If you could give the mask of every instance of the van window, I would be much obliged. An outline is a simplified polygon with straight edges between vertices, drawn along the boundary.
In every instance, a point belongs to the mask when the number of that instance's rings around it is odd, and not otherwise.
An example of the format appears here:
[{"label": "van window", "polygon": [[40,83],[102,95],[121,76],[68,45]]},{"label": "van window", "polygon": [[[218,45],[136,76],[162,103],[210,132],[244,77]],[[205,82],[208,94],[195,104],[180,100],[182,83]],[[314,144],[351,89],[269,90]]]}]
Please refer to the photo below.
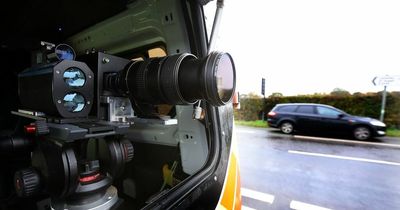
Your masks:
[{"label": "van window", "polygon": [[305,105],[307,106],[299,106],[299,108],[297,110],[298,113],[310,114],[314,114],[314,108],[315,107],[311,106]]},{"label": "van window", "polygon": [[290,106],[285,106],[279,107],[277,111],[284,112],[294,112],[297,107],[298,106],[294,106],[292,105]]}]

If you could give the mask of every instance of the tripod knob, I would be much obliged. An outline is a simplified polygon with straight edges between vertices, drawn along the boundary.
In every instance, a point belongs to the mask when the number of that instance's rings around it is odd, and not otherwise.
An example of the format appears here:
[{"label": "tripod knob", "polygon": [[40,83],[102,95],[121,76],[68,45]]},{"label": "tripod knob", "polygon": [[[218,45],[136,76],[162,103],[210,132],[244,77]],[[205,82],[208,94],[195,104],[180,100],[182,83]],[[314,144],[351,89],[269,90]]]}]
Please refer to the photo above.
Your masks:
[{"label": "tripod knob", "polygon": [[134,149],[132,143],[128,140],[124,140],[121,142],[123,153],[124,162],[129,162],[133,159],[134,153]]},{"label": "tripod knob", "polygon": [[16,172],[14,176],[14,183],[17,194],[21,197],[28,197],[36,194],[40,189],[40,177],[37,171],[33,168],[27,168],[29,169],[24,169]]}]

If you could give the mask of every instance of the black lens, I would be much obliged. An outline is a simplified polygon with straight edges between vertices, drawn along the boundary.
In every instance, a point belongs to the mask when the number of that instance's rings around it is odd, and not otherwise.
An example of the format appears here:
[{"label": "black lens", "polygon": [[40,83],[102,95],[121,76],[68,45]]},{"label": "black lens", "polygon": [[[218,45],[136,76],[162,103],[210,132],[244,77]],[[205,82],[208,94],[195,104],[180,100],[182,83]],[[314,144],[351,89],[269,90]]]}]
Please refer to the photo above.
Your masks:
[{"label": "black lens", "polygon": [[55,48],[55,52],[56,56],[59,60],[74,60],[75,58],[75,52],[72,47],[66,44],[60,44]]},{"label": "black lens", "polygon": [[71,67],[66,70],[65,70],[63,74],[63,78],[66,84],[70,87],[82,87],[85,83],[86,80],[85,75],[82,71],[81,69],[75,67]]},{"label": "black lens", "polygon": [[220,58],[218,64],[215,69],[216,73],[217,89],[219,97],[224,103],[226,103],[231,100],[235,86],[234,88],[234,82],[235,76],[233,68],[232,60],[229,55],[225,54],[223,54]]},{"label": "black lens", "polygon": [[194,55],[185,53],[159,58],[153,58],[143,61],[134,61],[118,74],[108,75],[105,78],[106,89],[112,90],[119,93],[128,93],[133,105],[144,104],[154,105],[161,104],[169,104],[173,105],[184,104],[192,104],[199,100],[207,100],[211,105],[218,106],[224,105],[230,101],[233,95],[235,87],[235,69],[233,61],[230,55],[226,53],[217,52],[213,52],[205,58],[199,59]]},{"label": "black lens", "polygon": [[73,113],[82,111],[85,106],[85,100],[83,96],[81,94],[73,92],[73,93],[66,94],[63,99],[63,102],[64,106],[68,112],[73,112]]}]

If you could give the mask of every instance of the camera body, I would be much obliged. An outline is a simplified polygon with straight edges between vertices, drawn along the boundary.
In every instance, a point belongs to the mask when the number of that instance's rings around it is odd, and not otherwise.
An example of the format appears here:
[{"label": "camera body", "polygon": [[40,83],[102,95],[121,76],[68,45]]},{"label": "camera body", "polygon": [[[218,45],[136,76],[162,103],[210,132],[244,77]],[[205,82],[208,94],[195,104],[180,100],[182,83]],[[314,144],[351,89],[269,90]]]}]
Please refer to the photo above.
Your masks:
[{"label": "camera body", "polygon": [[25,108],[36,113],[41,112],[47,116],[47,118],[52,118],[59,122],[68,122],[64,119],[76,119],[80,118],[84,121],[86,119],[112,121],[126,121],[125,117],[133,117],[133,111],[128,98],[106,90],[103,83],[104,79],[104,75],[121,71],[131,61],[115,56],[106,54],[101,52],[81,56],[80,61],[68,60],[63,60],[47,64],[37,66],[24,71],[18,75],[19,93],[22,108]]},{"label": "camera body", "polygon": [[[72,60],[64,60],[48,64],[34,67],[24,71],[18,75],[19,93],[20,101],[22,106],[36,111],[43,111],[50,116],[60,116],[66,118],[70,118],[87,117],[91,109],[93,101],[94,78],[94,74],[85,63]],[[74,73],[83,75],[82,82],[77,82],[76,85],[69,83],[67,76]],[[72,99],[80,97],[82,101],[73,111],[73,107],[68,107],[69,99],[68,97],[73,97],[72,94],[76,97]]]}]

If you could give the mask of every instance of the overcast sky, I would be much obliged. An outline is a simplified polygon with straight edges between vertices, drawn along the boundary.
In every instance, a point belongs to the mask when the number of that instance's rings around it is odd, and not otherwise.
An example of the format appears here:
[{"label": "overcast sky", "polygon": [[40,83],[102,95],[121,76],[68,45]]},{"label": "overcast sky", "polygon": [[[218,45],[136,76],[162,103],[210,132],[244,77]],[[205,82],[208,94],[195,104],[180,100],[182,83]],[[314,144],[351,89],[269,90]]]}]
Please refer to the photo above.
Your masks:
[{"label": "overcast sky", "polygon": [[[372,84],[372,80],[375,76],[386,75],[400,75],[400,0],[289,0],[226,0],[220,27],[217,49],[230,52],[235,61],[237,72],[237,90],[241,93],[255,92],[260,94],[261,78],[266,78],[266,96],[276,91],[288,95],[323,93],[329,93],[335,88],[342,88],[352,92],[373,92],[380,91],[384,87],[376,87]],[[214,13],[214,9],[207,9],[205,14]],[[388,90],[400,90],[400,87],[389,87]]]}]

